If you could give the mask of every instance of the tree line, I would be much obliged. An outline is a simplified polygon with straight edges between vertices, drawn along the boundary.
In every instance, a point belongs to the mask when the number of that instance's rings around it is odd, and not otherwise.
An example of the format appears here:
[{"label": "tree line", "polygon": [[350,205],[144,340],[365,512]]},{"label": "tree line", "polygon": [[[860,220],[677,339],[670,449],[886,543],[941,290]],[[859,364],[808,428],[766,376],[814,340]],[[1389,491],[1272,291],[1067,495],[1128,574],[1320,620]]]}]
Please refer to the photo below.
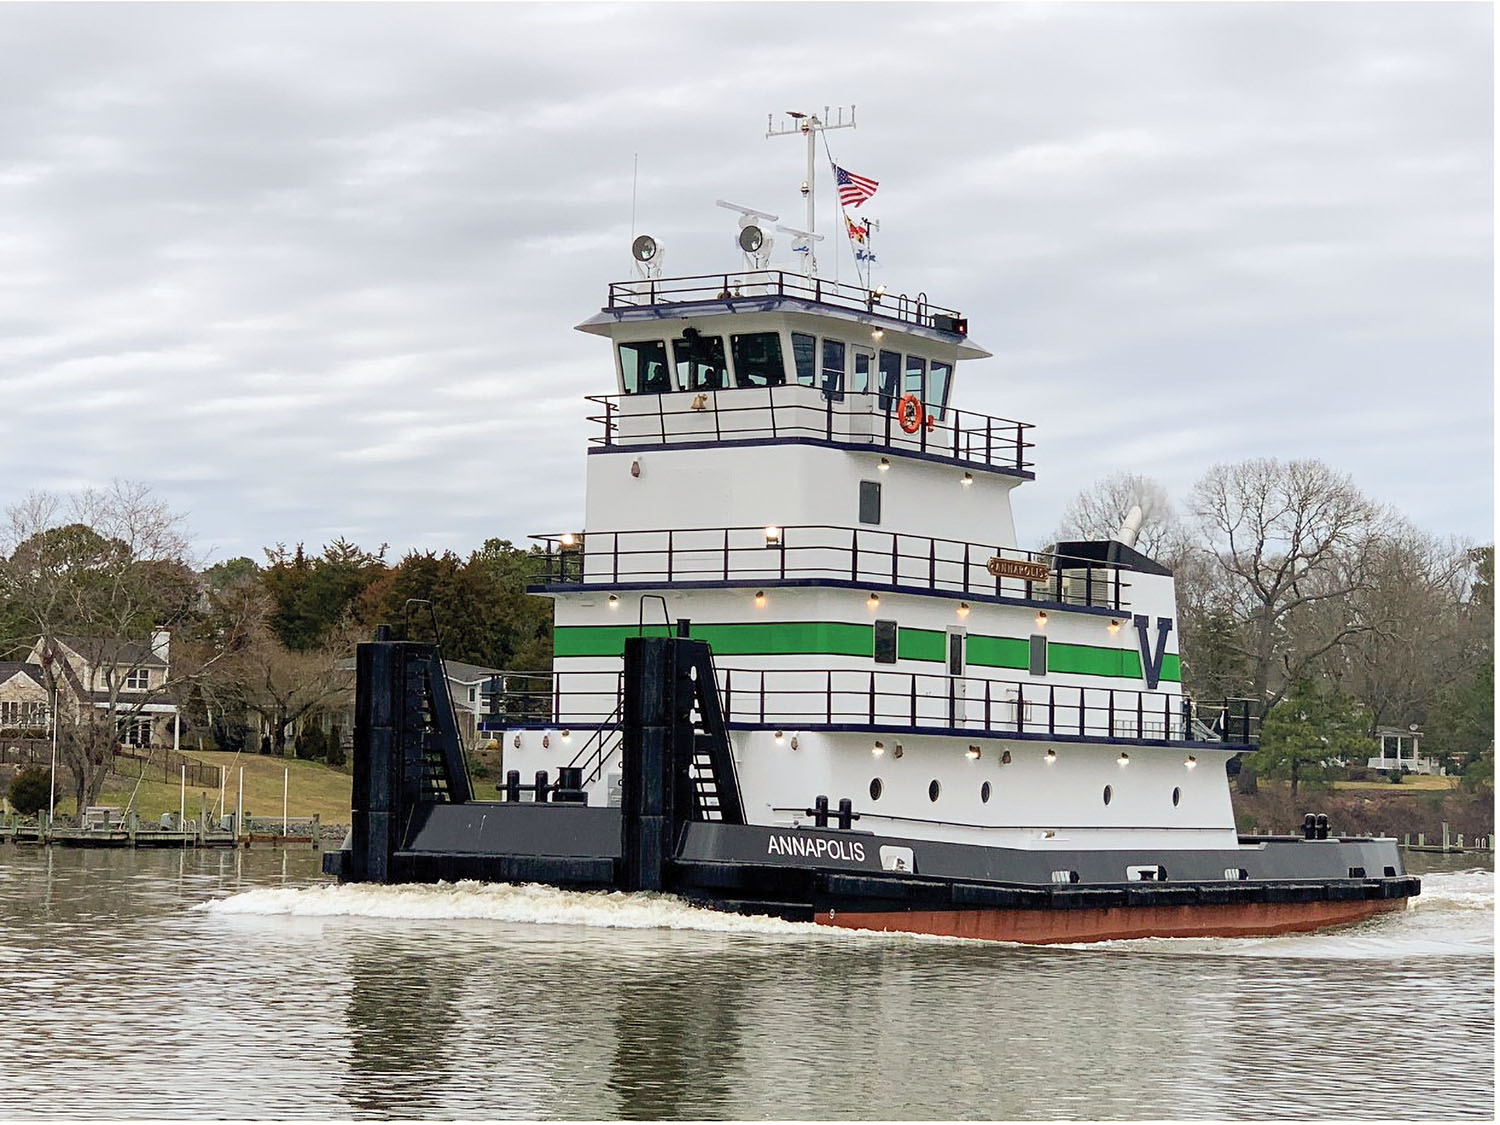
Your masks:
[{"label": "tree line", "polygon": [[[77,809],[97,803],[124,724],[151,718],[151,706],[171,702],[178,707],[183,743],[286,755],[289,746],[322,757],[338,749],[302,728],[352,691],[354,645],[379,623],[409,620],[412,639],[441,639],[446,658],[503,670],[548,669],[551,661],[551,603],[524,592],[541,568],[538,553],[495,538],[468,555],[413,551],[390,563],[383,545],[372,552],[340,538],[313,555],[302,548],[269,547],[262,562],[242,557],[204,567],[191,557],[184,519],[135,482],[70,494],[34,493],[7,511],[0,565],[0,659],[23,660],[40,651],[43,683],[64,721],[57,723],[58,761],[70,776]],[[170,644],[165,679],[157,672],[144,693],[135,678],[152,670],[155,638],[167,636]],[[98,671],[91,685],[61,655],[71,648]]]},{"label": "tree line", "polygon": [[1478,784],[1493,779],[1494,547],[1422,532],[1398,512],[1365,496],[1349,477],[1316,460],[1258,459],[1213,466],[1176,502],[1159,482],[1131,473],[1114,474],[1080,493],[1065,510],[1056,539],[1111,538],[1138,507],[1139,549],[1170,567],[1176,577],[1184,690],[1199,698],[1250,698],[1265,710],[1262,745],[1252,764],[1293,782],[1316,775],[1329,760],[1362,761],[1375,750],[1378,728],[1421,729],[1423,757],[1434,757]]}]

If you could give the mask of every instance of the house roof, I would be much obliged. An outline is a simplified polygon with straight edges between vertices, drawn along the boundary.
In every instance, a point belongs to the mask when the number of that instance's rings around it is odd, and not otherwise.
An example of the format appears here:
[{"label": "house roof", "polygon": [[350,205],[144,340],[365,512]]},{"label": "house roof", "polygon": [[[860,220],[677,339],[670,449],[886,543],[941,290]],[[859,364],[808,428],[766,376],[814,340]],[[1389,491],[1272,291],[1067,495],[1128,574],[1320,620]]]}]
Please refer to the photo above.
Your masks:
[{"label": "house roof", "polygon": [[45,686],[42,676],[41,666],[21,661],[0,661],[0,684],[8,682],[18,674],[24,675],[32,680],[39,686]]},{"label": "house roof", "polygon": [[[460,683],[472,683],[494,676],[506,675],[503,670],[474,665],[449,659],[443,661],[447,679]],[[342,671],[353,670],[356,666],[355,658],[350,657],[337,660],[335,667]]]},{"label": "house roof", "polygon": [[132,667],[167,667],[167,662],[157,655],[150,642],[145,642],[103,637],[73,636],[59,635],[56,640],[87,661],[100,656],[111,664]]}]

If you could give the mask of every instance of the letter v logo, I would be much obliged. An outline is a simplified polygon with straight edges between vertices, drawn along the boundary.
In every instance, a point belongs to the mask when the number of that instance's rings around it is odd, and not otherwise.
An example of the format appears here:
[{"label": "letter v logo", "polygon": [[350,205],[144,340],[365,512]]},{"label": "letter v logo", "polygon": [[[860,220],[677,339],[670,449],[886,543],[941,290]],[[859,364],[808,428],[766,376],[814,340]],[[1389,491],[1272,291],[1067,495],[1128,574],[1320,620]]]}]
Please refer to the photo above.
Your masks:
[{"label": "letter v logo", "polygon": [[1157,634],[1154,652],[1148,635],[1149,617],[1137,614],[1133,619],[1137,629],[1143,676],[1149,689],[1155,690],[1158,686],[1165,650],[1166,639],[1173,626],[1173,620],[1169,618],[1157,618]]}]

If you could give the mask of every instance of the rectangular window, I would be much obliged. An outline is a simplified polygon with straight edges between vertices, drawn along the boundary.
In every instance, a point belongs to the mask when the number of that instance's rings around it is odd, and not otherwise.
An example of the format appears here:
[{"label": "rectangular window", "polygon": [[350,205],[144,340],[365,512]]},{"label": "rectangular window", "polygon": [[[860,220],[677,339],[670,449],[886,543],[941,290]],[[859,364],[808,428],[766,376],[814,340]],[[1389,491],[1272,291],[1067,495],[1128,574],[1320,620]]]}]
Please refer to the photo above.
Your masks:
[{"label": "rectangular window", "polygon": [[930,363],[928,385],[930,400],[934,408],[934,412],[940,415],[947,402],[951,370],[951,365],[947,362],[935,360]]},{"label": "rectangular window", "polygon": [[785,385],[785,375],[780,336],[774,332],[764,332],[731,336],[731,353],[734,365],[736,385],[742,387],[760,387]]},{"label": "rectangular window", "polygon": [[966,634],[963,630],[950,628],[948,632],[948,674],[954,676],[962,676],[966,673],[965,654],[965,640]]},{"label": "rectangular window", "polygon": [[690,391],[723,389],[726,385],[726,364],[723,338],[719,336],[709,337],[694,335],[673,340],[673,349],[678,389]]},{"label": "rectangular window", "polygon": [[876,481],[865,481],[861,480],[859,490],[859,523],[877,525],[881,522],[881,484]]},{"label": "rectangular window", "polygon": [[853,356],[853,368],[850,386],[851,391],[858,393],[868,392],[871,388],[871,379],[874,356],[870,352],[860,349],[855,349]]},{"label": "rectangular window", "polygon": [[128,671],[122,685],[125,690],[145,691],[149,686],[149,672],[142,667]]},{"label": "rectangular window", "polygon": [[879,354],[879,384],[880,406],[882,410],[890,409],[899,391],[901,372],[901,354],[882,350]]},{"label": "rectangular window", "polygon": [[1042,634],[1032,634],[1029,639],[1029,674],[1036,676],[1046,675],[1048,670],[1047,649],[1048,638]]},{"label": "rectangular window", "polygon": [[906,355],[904,392],[914,394],[925,403],[929,402],[925,390],[926,360],[921,357]]},{"label": "rectangular window", "polygon": [[816,338],[809,334],[793,332],[791,336],[793,356],[797,383],[813,387],[816,381]]},{"label": "rectangular window", "polygon": [[845,345],[842,341],[824,338],[823,345],[822,388],[825,396],[831,399],[841,400],[843,396],[845,365]]},{"label": "rectangular window", "polygon": [[897,659],[897,622],[877,620],[874,624],[874,659],[875,663],[894,664]]},{"label": "rectangular window", "polygon": [[623,389],[626,394],[643,393],[662,393],[672,390],[665,343],[661,340],[620,343],[619,348]]}]

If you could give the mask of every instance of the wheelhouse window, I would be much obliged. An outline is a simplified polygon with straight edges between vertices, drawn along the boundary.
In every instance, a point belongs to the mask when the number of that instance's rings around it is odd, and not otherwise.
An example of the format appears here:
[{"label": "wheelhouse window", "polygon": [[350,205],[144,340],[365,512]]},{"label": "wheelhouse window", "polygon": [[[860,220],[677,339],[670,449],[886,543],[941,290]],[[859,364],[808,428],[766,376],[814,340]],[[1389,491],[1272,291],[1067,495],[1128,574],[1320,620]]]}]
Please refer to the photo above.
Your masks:
[{"label": "wheelhouse window", "polygon": [[736,385],[740,387],[760,387],[785,385],[785,375],[780,336],[774,332],[731,335],[731,351],[734,367]]},{"label": "wheelhouse window", "polygon": [[946,404],[950,388],[951,364],[944,361],[932,360],[929,367],[928,386],[929,399],[940,415]]},{"label": "wheelhouse window", "polygon": [[689,329],[683,337],[673,341],[673,350],[676,369],[677,386],[684,390],[720,390],[727,385],[727,370],[723,336],[700,336],[695,330]]},{"label": "wheelhouse window", "polygon": [[871,388],[872,369],[874,357],[871,352],[857,348],[853,350],[850,390],[856,393],[868,392]]},{"label": "wheelhouse window", "polygon": [[645,393],[664,393],[672,389],[665,344],[661,339],[620,343],[619,350],[623,389],[626,394]]},{"label": "wheelhouse window", "polygon": [[925,391],[926,360],[921,357],[907,355],[905,361],[904,393],[914,394],[925,403],[929,401]]},{"label": "wheelhouse window", "polygon": [[846,344],[842,341],[825,338],[823,344],[822,390],[825,396],[834,399],[842,399],[845,370]]},{"label": "wheelhouse window", "polygon": [[816,382],[816,338],[809,334],[793,332],[791,336],[793,356],[797,383],[812,387]]},{"label": "wheelhouse window", "polygon": [[881,350],[879,354],[879,392],[881,409],[889,409],[899,392],[902,362],[900,353]]}]

